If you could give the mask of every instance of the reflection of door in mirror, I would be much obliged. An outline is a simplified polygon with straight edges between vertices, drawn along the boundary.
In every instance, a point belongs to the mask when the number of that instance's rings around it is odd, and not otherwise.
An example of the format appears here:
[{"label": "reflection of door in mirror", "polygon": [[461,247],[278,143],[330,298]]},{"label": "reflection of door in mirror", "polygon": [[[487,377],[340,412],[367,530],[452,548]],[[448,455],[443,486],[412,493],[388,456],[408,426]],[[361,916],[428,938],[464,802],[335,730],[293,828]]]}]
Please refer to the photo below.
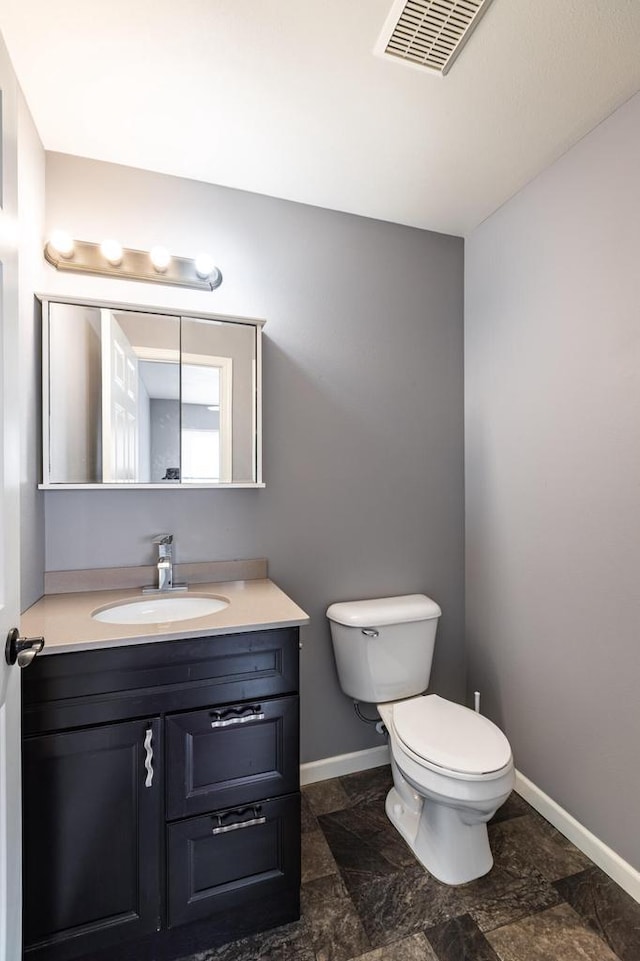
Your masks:
[{"label": "reflection of door in mirror", "polygon": [[136,359],[138,372],[136,478],[139,483],[180,483],[180,321],[178,317],[131,311],[114,311],[114,315],[127,340]]},{"label": "reflection of door in mirror", "polygon": [[103,481],[108,482],[133,482],[138,480],[137,452],[138,448],[138,359],[129,341],[110,310],[101,309],[102,358],[102,416],[103,422],[102,439]]}]

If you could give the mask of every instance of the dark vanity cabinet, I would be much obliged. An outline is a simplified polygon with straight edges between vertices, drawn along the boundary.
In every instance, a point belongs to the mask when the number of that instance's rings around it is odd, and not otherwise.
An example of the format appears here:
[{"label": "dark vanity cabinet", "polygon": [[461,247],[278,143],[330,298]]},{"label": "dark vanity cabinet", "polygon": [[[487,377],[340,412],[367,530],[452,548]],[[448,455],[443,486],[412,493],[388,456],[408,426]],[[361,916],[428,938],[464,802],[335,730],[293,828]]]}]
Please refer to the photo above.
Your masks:
[{"label": "dark vanity cabinet", "polygon": [[175,640],[39,657],[23,676],[24,958],[58,961],[108,958],[169,961],[299,917],[300,835],[298,680],[298,628],[286,628],[193,639]]}]

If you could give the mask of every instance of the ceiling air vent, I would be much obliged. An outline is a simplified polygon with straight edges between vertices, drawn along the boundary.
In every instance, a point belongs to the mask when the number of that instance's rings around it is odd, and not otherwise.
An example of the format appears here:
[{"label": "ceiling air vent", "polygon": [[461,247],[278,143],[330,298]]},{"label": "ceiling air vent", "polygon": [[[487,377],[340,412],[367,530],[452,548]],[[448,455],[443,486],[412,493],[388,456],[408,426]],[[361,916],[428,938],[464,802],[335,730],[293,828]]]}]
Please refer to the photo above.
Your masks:
[{"label": "ceiling air vent", "polygon": [[425,69],[445,75],[491,2],[491,0],[396,0],[385,23],[381,36],[374,50],[376,54],[391,58],[407,65]]}]

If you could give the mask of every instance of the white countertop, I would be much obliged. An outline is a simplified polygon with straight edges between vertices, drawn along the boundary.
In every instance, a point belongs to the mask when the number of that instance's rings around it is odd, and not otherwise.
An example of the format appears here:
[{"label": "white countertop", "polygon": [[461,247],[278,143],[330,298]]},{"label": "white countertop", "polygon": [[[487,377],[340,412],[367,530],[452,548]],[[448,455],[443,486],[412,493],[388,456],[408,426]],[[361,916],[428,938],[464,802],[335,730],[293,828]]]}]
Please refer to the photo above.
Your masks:
[{"label": "white countertop", "polygon": [[96,609],[123,601],[145,598],[140,588],[49,594],[45,595],[22,615],[20,628],[23,636],[45,636],[44,654],[89,650],[134,644],[302,625],[309,622],[309,616],[268,578],[192,584],[190,593],[224,598],[230,602],[226,608],[210,615],[162,624],[126,625],[107,624],[92,619],[91,615]]}]

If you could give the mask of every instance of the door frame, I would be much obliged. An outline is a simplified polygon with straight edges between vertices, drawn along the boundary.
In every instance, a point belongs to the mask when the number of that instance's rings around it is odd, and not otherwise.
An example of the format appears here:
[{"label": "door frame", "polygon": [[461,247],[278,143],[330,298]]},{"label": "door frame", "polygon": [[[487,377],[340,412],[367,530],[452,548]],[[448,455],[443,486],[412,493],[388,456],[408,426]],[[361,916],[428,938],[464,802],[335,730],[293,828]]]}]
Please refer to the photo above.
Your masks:
[{"label": "door frame", "polygon": [[0,415],[0,647],[0,823],[0,960],[17,961],[21,955],[22,927],[22,859],[20,733],[20,671],[17,666],[9,667],[4,659],[4,646],[8,631],[19,623],[20,603],[20,430],[21,426],[19,352],[18,189],[18,84],[6,50],[0,37],[0,91],[1,101],[0,152],[0,401],[2,408]]}]

